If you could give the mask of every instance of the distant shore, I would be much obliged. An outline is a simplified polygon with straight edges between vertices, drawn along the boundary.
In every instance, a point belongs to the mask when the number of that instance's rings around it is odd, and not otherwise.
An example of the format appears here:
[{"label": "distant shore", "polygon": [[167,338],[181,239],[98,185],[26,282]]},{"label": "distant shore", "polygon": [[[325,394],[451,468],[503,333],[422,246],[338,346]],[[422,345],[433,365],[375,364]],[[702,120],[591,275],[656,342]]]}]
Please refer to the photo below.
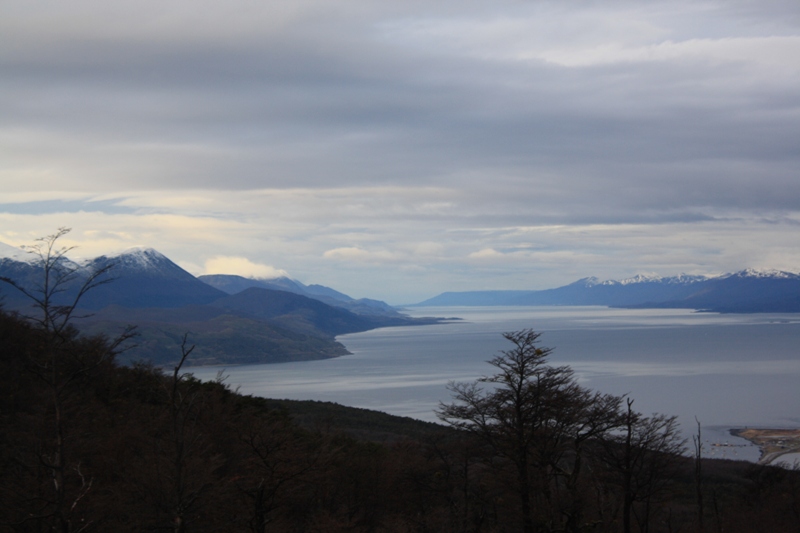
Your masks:
[{"label": "distant shore", "polygon": [[758,463],[765,465],[774,463],[778,458],[784,455],[794,453],[800,453],[800,429],[746,428],[742,429],[730,429],[731,435],[743,438],[758,446],[761,453]]}]

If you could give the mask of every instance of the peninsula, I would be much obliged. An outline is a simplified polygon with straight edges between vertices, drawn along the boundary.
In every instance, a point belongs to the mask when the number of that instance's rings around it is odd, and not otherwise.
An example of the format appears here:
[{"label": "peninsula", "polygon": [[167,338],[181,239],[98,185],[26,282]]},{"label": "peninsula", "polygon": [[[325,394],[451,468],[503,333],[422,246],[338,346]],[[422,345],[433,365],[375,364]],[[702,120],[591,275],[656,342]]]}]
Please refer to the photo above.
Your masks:
[{"label": "peninsula", "polygon": [[779,457],[786,454],[795,453],[800,453],[800,429],[780,429],[758,428],[747,428],[743,429],[731,429],[730,434],[743,438],[758,446],[761,452],[758,464],[771,464]]}]

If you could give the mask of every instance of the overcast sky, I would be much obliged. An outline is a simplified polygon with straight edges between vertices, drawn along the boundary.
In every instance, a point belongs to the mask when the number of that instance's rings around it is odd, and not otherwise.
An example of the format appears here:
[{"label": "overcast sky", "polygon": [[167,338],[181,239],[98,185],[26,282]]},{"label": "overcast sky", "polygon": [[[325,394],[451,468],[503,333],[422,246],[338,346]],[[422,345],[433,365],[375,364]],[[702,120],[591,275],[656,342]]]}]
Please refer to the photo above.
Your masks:
[{"label": "overcast sky", "polygon": [[74,229],[65,241],[86,257],[137,246],[154,247],[191,272],[269,276],[282,271],[303,282],[325,284],[352,295],[408,304],[448,290],[551,288],[588,276],[617,279],[640,273],[713,274],[753,267],[800,271],[800,4],[797,0],[377,1],[24,1],[6,0],[0,4],[0,241],[19,246],[66,225]]}]

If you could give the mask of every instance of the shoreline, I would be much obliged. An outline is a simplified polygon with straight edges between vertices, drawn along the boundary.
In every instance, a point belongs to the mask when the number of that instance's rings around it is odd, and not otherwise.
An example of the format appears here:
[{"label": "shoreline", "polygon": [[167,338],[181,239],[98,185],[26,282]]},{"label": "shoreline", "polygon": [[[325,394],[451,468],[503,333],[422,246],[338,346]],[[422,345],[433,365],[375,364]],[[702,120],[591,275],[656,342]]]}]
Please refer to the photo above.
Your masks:
[{"label": "shoreline", "polygon": [[796,428],[733,428],[729,430],[731,435],[745,439],[757,446],[760,451],[760,456],[756,464],[767,465],[774,464],[777,459],[784,455],[795,453],[800,453],[800,429]]}]

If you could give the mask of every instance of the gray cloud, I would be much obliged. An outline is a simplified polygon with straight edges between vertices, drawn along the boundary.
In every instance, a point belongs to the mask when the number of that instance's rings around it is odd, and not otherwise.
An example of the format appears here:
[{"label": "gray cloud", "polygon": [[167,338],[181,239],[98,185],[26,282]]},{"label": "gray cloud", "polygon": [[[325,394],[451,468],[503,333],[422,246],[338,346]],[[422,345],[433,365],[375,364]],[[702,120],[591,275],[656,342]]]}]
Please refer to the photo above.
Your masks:
[{"label": "gray cloud", "polygon": [[[119,232],[103,238],[106,245],[150,238],[151,216],[186,217],[185,226],[213,221],[229,242],[268,264],[318,277],[343,261],[394,268],[399,281],[424,274],[451,290],[471,283],[561,281],[574,273],[591,274],[618,269],[735,269],[767,256],[786,269],[796,256],[771,243],[800,244],[789,229],[798,218],[800,139],[800,11],[791,0],[703,2],[542,2],[521,3],[317,2],[216,4],[211,2],[5,3],[0,9],[0,183],[0,211],[15,240],[41,226],[22,215],[51,213],[93,224],[120,226]],[[203,267],[202,245],[171,244],[187,235],[169,225],[162,246],[173,246],[187,264]],[[562,226],[539,248],[504,228]],[[109,201],[101,211],[115,220],[72,218],[80,202]],[[617,244],[647,232],[662,254],[639,253],[637,247]],[[594,226],[615,227],[599,248],[591,236],[573,237]],[[262,195],[266,214],[244,200]],[[549,275],[530,273],[534,259]],[[476,237],[479,227],[503,238]],[[230,248],[223,255],[239,258],[244,253]],[[272,200],[287,192],[288,206]],[[682,234],[683,241],[673,240],[665,229]],[[71,205],[47,203],[67,198]],[[745,228],[760,228],[752,238]],[[729,236],[744,231],[738,243]]]}]

